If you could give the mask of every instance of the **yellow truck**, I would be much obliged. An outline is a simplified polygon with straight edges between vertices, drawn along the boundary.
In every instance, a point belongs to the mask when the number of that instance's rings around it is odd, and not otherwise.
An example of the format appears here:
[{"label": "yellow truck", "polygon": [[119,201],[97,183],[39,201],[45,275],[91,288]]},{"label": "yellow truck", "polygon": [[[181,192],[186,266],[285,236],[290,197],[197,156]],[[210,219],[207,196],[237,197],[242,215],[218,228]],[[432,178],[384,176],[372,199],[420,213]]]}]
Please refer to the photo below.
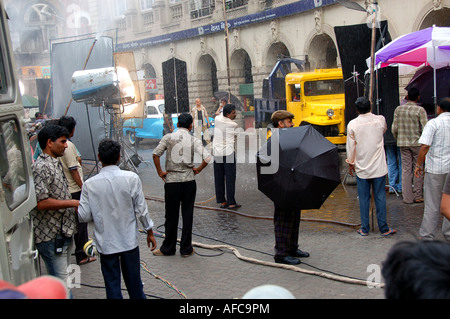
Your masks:
[{"label": "yellow truck", "polygon": [[310,124],[331,142],[337,144],[346,144],[345,125],[345,104],[344,83],[342,69],[317,69],[310,72],[293,73],[287,74],[285,79],[286,91],[286,110],[294,114],[294,125],[298,126]]},{"label": "yellow truck", "polygon": [[345,145],[346,141],[345,104],[345,84],[342,69],[338,68],[330,69],[316,69],[310,72],[307,67],[299,72],[287,72],[281,77],[276,76],[282,68],[283,65],[288,65],[297,62],[296,64],[301,66],[302,61],[288,59],[278,61],[268,79],[264,80],[269,84],[263,86],[263,99],[255,99],[255,127],[265,127],[270,121],[270,115],[277,110],[284,109],[294,114],[294,126],[311,125],[330,141],[341,148]]}]

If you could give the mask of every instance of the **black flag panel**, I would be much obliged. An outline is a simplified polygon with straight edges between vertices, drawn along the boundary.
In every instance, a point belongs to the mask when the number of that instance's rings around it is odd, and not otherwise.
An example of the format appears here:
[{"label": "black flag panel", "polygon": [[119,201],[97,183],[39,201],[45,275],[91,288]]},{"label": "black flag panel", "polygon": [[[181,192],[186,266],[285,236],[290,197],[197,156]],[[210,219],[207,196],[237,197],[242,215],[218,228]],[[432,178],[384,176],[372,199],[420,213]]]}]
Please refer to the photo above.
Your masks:
[{"label": "black flag panel", "polygon": [[165,105],[165,110],[167,114],[180,113],[185,113],[190,111],[189,105],[188,86],[187,75],[186,62],[173,58],[162,63]]},{"label": "black flag panel", "polygon": [[[345,93],[345,101],[346,105],[345,114],[346,124],[357,116],[354,102],[358,96],[368,96],[369,88],[369,82],[365,82],[365,73],[368,68],[366,61],[371,55],[372,29],[366,24],[358,24],[360,25],[340,26],[334,28],[342,66],[344,78],[346,80]],[[378,73],[378,80],[374,80],[374,113],[384,115],[388,121],[388,126],[390,126],[388,119],[392,119],[393,113],[399,103],[398,82],[398,76],[397,67]],[[376,31],[375,52],[391,41],[388,29],[388,25],[387,21],[380,21],[380,27]],[[379,99],[380,100],[376,101],[378,91]],[[357,77],[353,76],[357,73]],[[390,127],[388,133],[390,135]]]}]

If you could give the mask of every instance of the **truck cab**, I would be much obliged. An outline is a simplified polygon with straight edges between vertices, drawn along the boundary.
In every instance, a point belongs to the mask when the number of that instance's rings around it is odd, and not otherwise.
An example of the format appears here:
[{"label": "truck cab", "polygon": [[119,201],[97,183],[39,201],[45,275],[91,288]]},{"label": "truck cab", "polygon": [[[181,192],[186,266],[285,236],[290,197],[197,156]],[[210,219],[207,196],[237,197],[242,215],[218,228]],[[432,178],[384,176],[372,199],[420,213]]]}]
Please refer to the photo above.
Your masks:
[{"label": "truck cab", "polygon": [[293,121],[295,126],[308,125],[310,124],[331,142],[337,145],[346,143],[345,126],[345,87],[343,77],[342,69],[317,69],[311,72],[291,73],[287,74],[285,79],[286,91],[286,110],[294,114],[295,117]]}]

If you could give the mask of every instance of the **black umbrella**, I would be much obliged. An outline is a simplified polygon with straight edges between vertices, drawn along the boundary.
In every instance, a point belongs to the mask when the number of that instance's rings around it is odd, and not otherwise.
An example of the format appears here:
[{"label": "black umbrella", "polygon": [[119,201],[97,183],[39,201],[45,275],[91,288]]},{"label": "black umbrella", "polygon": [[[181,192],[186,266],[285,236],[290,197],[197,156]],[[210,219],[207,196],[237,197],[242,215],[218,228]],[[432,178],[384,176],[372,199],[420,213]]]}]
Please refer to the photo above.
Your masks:
[{"label": "black umbrella", "polygon": [[281,129],[274,129],[271,137],[263,147],[257,152],[257,169],[258,189],[268,197],[281,209],[319,209],[340,182],[339,161],[337,147],[329,141],[310,125],[300,127]]},{"label": "black umbrella", "polygon": [[228,102],[229,103],[233,104],[239,109],[243,112],[244,108],[239,98],[232,94],[230,96],[230,101],[229,98],[229,93],[224,91],[216,91],[218,92],[214,92],[214,98],[215,96],[217,100],[224,99],[226,99]]},{"label": "black umbrella", "polygon": [[[434,99],[433,101],[434,91],[434,80],[433,67],[427,66],[418,70],[414,75],[404,90],[408,90],[413,87],[418,89],[420,93],[420,98],[419,102],[423,104],[430,105],[434,105]],[[450,95],[450,67],[445,67],[436,70],[436,85],[437,83],[436,91],[438,100],[443,97],[446,97]]]}]

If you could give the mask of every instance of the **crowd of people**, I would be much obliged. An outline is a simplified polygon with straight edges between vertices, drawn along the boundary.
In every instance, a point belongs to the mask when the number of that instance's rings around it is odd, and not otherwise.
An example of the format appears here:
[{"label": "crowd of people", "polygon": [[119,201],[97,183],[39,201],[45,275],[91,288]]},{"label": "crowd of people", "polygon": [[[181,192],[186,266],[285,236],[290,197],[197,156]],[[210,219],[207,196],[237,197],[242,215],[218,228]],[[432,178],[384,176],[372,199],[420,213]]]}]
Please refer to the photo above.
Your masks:
[{"label": "crowd of people", "polygon": [[[116,165],[120,162],[121,144],[110,139],[103,139],[98,146],[98,158],[103,167],[98,174],[84,181],[80,155],[70,139],[74,134],[76,122],[72,116],[62,116],[56,125],[44,125],[38,135],[39,152],[32,168],[38,205],[33,212],[36,245],[50,275],[65,279],[74,237],[76,262],[80,265],[95,261],[95,257],[87,255],[83,247],[88,240],[87,222],[93,222],[95,243],[99,256],[108,298],[121,298],[120,278],[122,274],[131,298],[145,298],[141,282],[137,224],[141,224],[147,235],[147,243],[155,256],[175,255],[176,251],[180,207],[182,218],[182,232],[179,249],[182,257],[191,256],[195,251],[192,244],[192,229],[195,197],[197,189],[195,177],[213,160],[216,201],[220,208],[235,209],[241,207],[235,199],[236,167],[235,142],[239,132],[236,120],[236,107],[223,100],[216,112],[214,138],[212,143],[207,133],[210,125],[208,114],[200,99],[196,99],[196,104],[189,113],[178,115],[177,131],[167,122],[167,131],[152,154],[158,176],[164,181],[165,213],[165,236],[161,246],[157,248],[153,227],[139,177],[136,173],[122,170]],[[442,228],[445,239],[450,242],[450,155],[450,97],[439,101],[436,118],[428,121],[417,101],[420,94],[413,90],[408,92],[407,103],[396,108],[392,130],[401,152],[403,200],[406,204],[424,202],[424,214],[419,236],[424,239],[434,239],[441,212],[445,216]],[[357,231],[362,237],[369,234],[369,208],[372,195],[375,203],[379,230],[382,236],[393,236],[397,231],[386,223],[386,192],[385,187],[388,168],[383,139],[387,126],[384,116],[372,114],[369,100],[363,97],[356,101],[358,116],[347,125],[347,160],[350,175],[356,174],[362,228]],[[301,210],[281,210],[274,203],[275,262],[292,265],[301,264],[300,258],[309,257],[309,253],[300,250],[298,242]],[[274,129],[293,127],[294,114],[281,110],[273,113],[271,118]],[[202,133],[207,146],[203,145],[201,135],[192,134],[192,130]],[[166,154],[164,167],[159,160]]]}]

